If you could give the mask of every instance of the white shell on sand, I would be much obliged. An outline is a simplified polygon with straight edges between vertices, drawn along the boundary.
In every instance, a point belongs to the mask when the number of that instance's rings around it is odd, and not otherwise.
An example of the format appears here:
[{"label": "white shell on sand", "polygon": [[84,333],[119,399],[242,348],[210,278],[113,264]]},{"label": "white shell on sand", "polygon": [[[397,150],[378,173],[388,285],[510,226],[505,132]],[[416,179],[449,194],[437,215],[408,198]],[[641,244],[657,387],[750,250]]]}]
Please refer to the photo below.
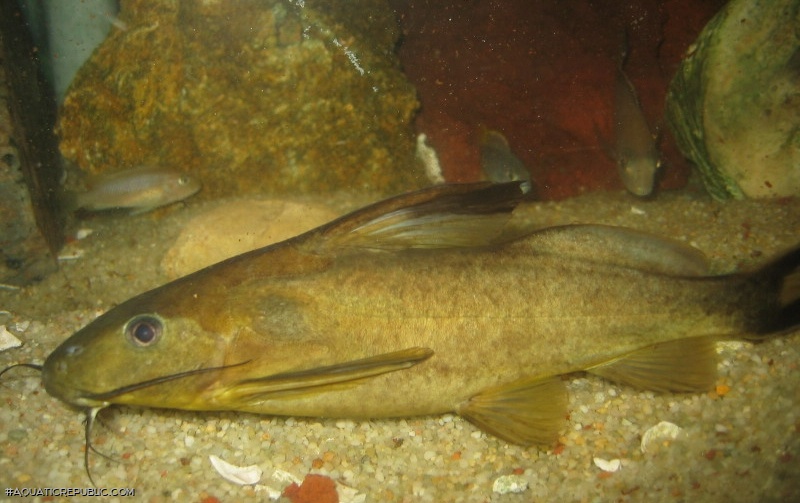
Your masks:
[{"label": "white shell on sand", "polygon": [[666,440],[675,440],[682,429],[678,426],[670,422],[662,421],[650,428],[643,434],[641,442],[641,449],[643,453],[646,453],[655,442]]},{"label": "white shell on sand", "polygon": [[253,465],[242,467],[231,464],[214,455],[210,455],[209,459],[211,463],[220,475],[230,482],[241,485],[253,485],[260,481],[263,471],[259,466]]},{"label": "white shell on sand", "polygon": [[7,329],[5,325],[0,325],[0,351],[17,347],[21,346],[22,342],[10,332]]}]

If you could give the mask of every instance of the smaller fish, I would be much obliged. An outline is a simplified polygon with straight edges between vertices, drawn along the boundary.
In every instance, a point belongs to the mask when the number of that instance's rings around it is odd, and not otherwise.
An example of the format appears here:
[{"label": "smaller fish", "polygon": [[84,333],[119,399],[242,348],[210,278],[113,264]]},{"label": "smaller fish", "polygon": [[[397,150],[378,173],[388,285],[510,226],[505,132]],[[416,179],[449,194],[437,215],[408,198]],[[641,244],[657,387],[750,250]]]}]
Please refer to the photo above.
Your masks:
[{"label": "smaller fish", "polygon": [[146,166],[99,176],[91,185],[90,191],[74,194],[74,199],[70,205],[74,209],[81,209],[91,211],[98,211],[112,209],[130,209],[132,214],[142,213],[188,198],[200,190],[201,186],[200,181],[190,175],[169,169]]},{"label": "smaller fish", "polygon": [[502,183],[516,181],[530,181],[531,177],[529,171],[521,160],[512,153],[507,140],[502,133],[492,130],[485,130],[482,135],[480,146],[481,167],[487,179],[494,183]]},{"label": "smaller fish", "polygon": [[648,196],[653,190],[656,172],[660,165],[659,156],[654,139],[637,97],[634,87],[623,70],[625,55],[616,70],[614,96],[614,114],[615,154],[621,179],[629,192],[641,197]]}]

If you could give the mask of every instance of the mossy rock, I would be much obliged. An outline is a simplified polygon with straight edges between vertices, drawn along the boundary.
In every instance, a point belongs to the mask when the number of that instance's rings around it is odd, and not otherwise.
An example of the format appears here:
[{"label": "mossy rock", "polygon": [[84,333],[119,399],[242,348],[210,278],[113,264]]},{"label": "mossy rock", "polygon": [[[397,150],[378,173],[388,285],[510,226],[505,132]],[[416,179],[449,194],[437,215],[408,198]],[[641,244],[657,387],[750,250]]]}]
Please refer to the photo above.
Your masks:
[{"label": "mossy rock", "polygon": [[717,199],[786,197],[800,194],[800,0],[732,0],[710,21],[692,47],[671,84],[667,99],[667,119],[683,153],[695,163],[711,195]]},{"label": "mossy rock", "polygon": [[427,181],[414,156],[415,140],[412,123],[418,107],[415,90],[402,72],[394,50],[400,35],[394,15],[384,0],[286,2],[282,0],[259,0],[186,2],[131,0],[123,3],[119,19],[126,29],[115,29],[76,75],[61,109],[59,127],[62,154],[85,172],[95,174],[143,165],[161,166],[192,173],[204,183],[197,199],[212,199],[250,194],[316,194],[342,190],[395,193],[419,187]]}]

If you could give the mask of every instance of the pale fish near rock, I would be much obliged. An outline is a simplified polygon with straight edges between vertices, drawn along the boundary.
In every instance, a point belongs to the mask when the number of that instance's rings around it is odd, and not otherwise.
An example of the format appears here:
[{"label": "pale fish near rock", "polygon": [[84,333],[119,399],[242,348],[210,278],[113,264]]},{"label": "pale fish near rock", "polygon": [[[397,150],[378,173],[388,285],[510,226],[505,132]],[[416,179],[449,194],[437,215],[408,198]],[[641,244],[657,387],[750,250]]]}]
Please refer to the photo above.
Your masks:
[{"label": "pale fish near rock", "polygon": [[85,192],[75,194],[70,206],[87,211],[97,211],[115,209],[128,209],[133,214],[143,213],[187,198],[198,192],[201,187],[200,181],[190,175],[166,168],[145,166],[98,176],[90,184],[91,188]]}]

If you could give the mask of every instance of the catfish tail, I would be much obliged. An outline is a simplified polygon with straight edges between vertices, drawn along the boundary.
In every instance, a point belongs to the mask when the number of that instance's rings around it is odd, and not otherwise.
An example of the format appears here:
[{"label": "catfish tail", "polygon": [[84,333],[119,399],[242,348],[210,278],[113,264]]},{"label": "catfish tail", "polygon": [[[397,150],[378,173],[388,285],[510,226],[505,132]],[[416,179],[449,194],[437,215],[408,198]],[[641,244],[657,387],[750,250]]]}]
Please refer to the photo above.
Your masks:
[{"label": "catfish tail", "polygon": [[760,293],[762,297],[759,301],[760,307],[759,312],[752,321],[751,333],[755,338],[760,339],[770,335],[782,333],[800,325],[800,245],[776,258],[765,266],[749,275],[748,280]]}]

